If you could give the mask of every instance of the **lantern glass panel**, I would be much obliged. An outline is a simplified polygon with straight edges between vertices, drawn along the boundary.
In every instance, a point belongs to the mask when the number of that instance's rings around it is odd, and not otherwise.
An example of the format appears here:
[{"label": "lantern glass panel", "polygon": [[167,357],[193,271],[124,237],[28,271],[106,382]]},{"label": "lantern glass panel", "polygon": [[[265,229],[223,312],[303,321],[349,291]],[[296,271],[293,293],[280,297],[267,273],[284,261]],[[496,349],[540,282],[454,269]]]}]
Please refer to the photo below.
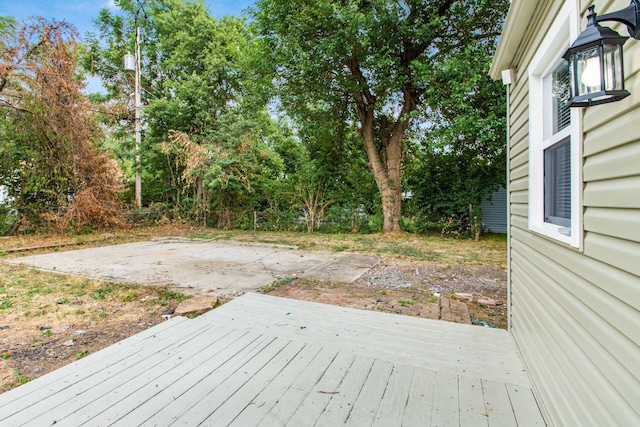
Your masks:
[{"label": "lantern glass panel", "polygon": [[573,58],[577,66],[577,86],[574,82],[571,87],[576,87],[578,92],[574,95],[580,96],[601,91],[601,71],[600,64],[599,47],[595,47],[584,51],[576,53]]},{"label": "lantern glass panel", "polygon": [[621,45],[606,45],[603,49],[605,77],[605,90],[624,90],[624,83],[621,58]]}]

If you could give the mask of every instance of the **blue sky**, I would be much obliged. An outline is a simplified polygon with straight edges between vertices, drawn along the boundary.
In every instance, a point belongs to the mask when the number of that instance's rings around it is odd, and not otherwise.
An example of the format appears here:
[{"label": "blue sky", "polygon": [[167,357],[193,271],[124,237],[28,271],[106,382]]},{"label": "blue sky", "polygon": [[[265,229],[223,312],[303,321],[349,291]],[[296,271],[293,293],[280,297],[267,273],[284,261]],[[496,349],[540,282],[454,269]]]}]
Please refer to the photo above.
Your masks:
[{"label": "blue sky", "polygon": [[[95,31],[93,27],[93,21],[97,16],[100,9],[105,8],[115,8],[113,0],[0,0],[0,15],[7,16],[14,16],[18,21],[33,15],[42,16],[46,18],[54,18],[59,21],[65,21],[75,25],[79,32],[83,37],[87,31]],[[239,16],[249,6],[254,3],[254,0],[206,0],[205,2],[209,7],[210,12],[215,16],[234,15]]]}]

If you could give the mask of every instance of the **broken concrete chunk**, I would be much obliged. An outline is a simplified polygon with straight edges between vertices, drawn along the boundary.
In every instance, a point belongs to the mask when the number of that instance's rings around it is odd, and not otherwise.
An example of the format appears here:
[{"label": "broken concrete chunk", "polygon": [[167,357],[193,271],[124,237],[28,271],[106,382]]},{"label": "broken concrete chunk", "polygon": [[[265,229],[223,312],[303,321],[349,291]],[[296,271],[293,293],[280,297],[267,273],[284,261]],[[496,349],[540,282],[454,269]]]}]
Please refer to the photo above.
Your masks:
[{"label": "broken concrete chunk", "polygon": [[204,313],[212,309],[218,304],[218,300],[217,296],[213,295],[204,295],[200,296],[196,296],[187,300],[183,301],[175,310],[174,315],[178,316],[199,315]]},{"label": "broken concrete chunk", "polygon": [[472,301],[473,297],[473,295],[469,293],[455,293],[456,296],[461,300]]}]

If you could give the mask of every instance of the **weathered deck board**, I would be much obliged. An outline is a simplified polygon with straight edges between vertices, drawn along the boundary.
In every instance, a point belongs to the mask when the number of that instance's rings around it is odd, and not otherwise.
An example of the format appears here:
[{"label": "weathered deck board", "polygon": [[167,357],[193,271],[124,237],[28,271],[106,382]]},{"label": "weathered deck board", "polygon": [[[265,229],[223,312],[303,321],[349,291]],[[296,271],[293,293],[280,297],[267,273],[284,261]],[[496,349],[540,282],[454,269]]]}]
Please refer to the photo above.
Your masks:
[{"label": "weathered deck board", "polygon": [[178,360],[179,364],[172,369],[161,367],[155,370],[154,376],[145,380],[132,374],[132,380],[121,386],[119,396],[109,396],[96,403],[88,418],[81,419],[71,417],[70,421],[74,423],[87,422],[96,417],[109,423],[116,423],[126,417],[124,424],[134,425],[141,424],[157,412],[174,402],[175,396],[179,395],[201,379],[206,377],[219,368],[228,360],[242,351],[259,351],[265,340],[261,336],[243,331],[236,331],[232,334],[227,334],[217,341],[215,347],[206,341],[208,351],[200,351],[199,346],[188,350],[196,354],[187,354]]},{"label": "weathered deck board", "polygon": [[[261,321],[256,323],[249,318],[238,317],[235,312],[220,313],[222,317],[237,325],[288,338],[310,342],[320,338],[325,345],[336,344],[343,350],[353,351],[360,354],[432,369],[519,384],[529,387],[530,383],[514,344],[507,331],[404,316],[338,307],[329,316],[323,311],[324,305],[296,300],[285,300],[277,305],[271,304],[269,300],[252,296],[241,303],[260,308]],[[482,338],[485,333],[487,342]]]},{"label": "weathered deck board", "polygon": [[318,416],[317,425],[343,425],[349,417],[354,407],[353,402],[357,400],[361,392],[362,386],[370,374],[375,360],[373,359],[358,357],[351,366],[340,385],[333,390],[326,391],[334,394],[328,397],[330,397],[322,413]]},{"label": "weathered deck board", "polygon": [[[263,419],[274,406],[278,403],[280,398],[283,397],[290,387],[295,388],[297,382],[304,384],[309,383],[300,377],[310,370],[323,372],[336,354],[326,353],[320,348],[306,346],[291,363],[288,369],[281,372],[261,390],[254,390],[255,395],[249,402],[242,412],[228,424],[245,426],[250,425],[256,425],[259,420]],[[318,378],[314,378],[311,382],[315,383]],[[287,400],[291,402],[290,396]]]},{"label": "weathered deck board", "polygon": [[488,426],[488,420],[486,413],[485,399],[482,387],[482,380],[476,378],[461,376],[458,383],[460,401],[465,402],[464,406],[460,411],[460,425],[471,425],[481,427]]},{"label": "weathered deck board", "polygon": [[402,366],[394,365],[385,390],[383,399],[378,409],[373,425],[381,427],[392,426],[396,425],[401,426],[408,399],[410,390],[408,386],[413,378],[414,368],[406,366]]},{"label": "weathered deck board", "polygon": [[353,408],[346,421],[346,425],[354,426],[359,425],[372,425],[375,419],[375,416],[383,398],[385,390],[394,367],[391,363],[377,359],[374,362],[365,380],[361,390],[357,398],[353,404]]},{"label": "weathered deck board", "polygon": [[544,425],[522,363],[510,336],[504,331],[331,306],[254,294],[248,294],[195,319],[176,318],[15,389],[0,395],[0,425],[111,426],[227,425],[244,426],[378,425],[383,426],[477,426]]},{"label": "weathered deck board", "polygon": [[[315,358],[309,366],[288,388],[276,402],[285,402],[288,404],[278,404],[272,407],[263,419],[256,419],[256,424],[262,426],[279,426],[286,425],[314,389],[315,388],[316,392],[325,384],[315,387],[323,378],[327,378],[334,374],[327,374],[333,371],[342,369],[347,370],[353,361],[353,356],[345,353],[339,353],[329,350],[323,348],[319,356]],[[240,426],[249,424],[233,423]]]},{"label": "weathered deck board", "polygon": [[416,369],[413,376],[409,390],[409,395],[403,418],[403,425],[408,426],[419,426],[421,425],[428,426],[432,425],[431,420],[431,416],[433,411],[433,407],[435,390],[435,371]]},{"label": "weathered deck board", "polygon": [[337,390],[341,383],[352,367],[355,359],[353,355],[343,353],[339,353],[327,370],[317,383],[304,385],[309,391],[290,419],[284,421],[290,425],[313,425],[317,419],[321,416],[332,397],[331,393]]}]

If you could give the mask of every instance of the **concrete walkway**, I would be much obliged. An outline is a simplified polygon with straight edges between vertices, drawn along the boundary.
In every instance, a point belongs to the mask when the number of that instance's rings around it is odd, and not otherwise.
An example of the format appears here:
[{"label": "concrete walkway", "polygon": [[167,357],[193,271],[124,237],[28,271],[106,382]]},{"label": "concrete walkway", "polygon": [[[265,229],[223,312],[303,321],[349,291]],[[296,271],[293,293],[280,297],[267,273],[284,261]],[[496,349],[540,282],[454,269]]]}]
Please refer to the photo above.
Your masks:
[{"label": "concrete walkway", "polygon": [[167,238],[144,242],[22,257],[6,261],[15,264],[20,264],[43,270],[116,282],[133,283],[145,285],[167,285],[186,293],[201,294],[212,292],[220,296],[235,296],[261,287],[278,279],[297,276],[311,279],[350,282],[355,280],[381,260],[378,256],[350,253],[337,253],[301,251],[293,247],[281,245]]}]

